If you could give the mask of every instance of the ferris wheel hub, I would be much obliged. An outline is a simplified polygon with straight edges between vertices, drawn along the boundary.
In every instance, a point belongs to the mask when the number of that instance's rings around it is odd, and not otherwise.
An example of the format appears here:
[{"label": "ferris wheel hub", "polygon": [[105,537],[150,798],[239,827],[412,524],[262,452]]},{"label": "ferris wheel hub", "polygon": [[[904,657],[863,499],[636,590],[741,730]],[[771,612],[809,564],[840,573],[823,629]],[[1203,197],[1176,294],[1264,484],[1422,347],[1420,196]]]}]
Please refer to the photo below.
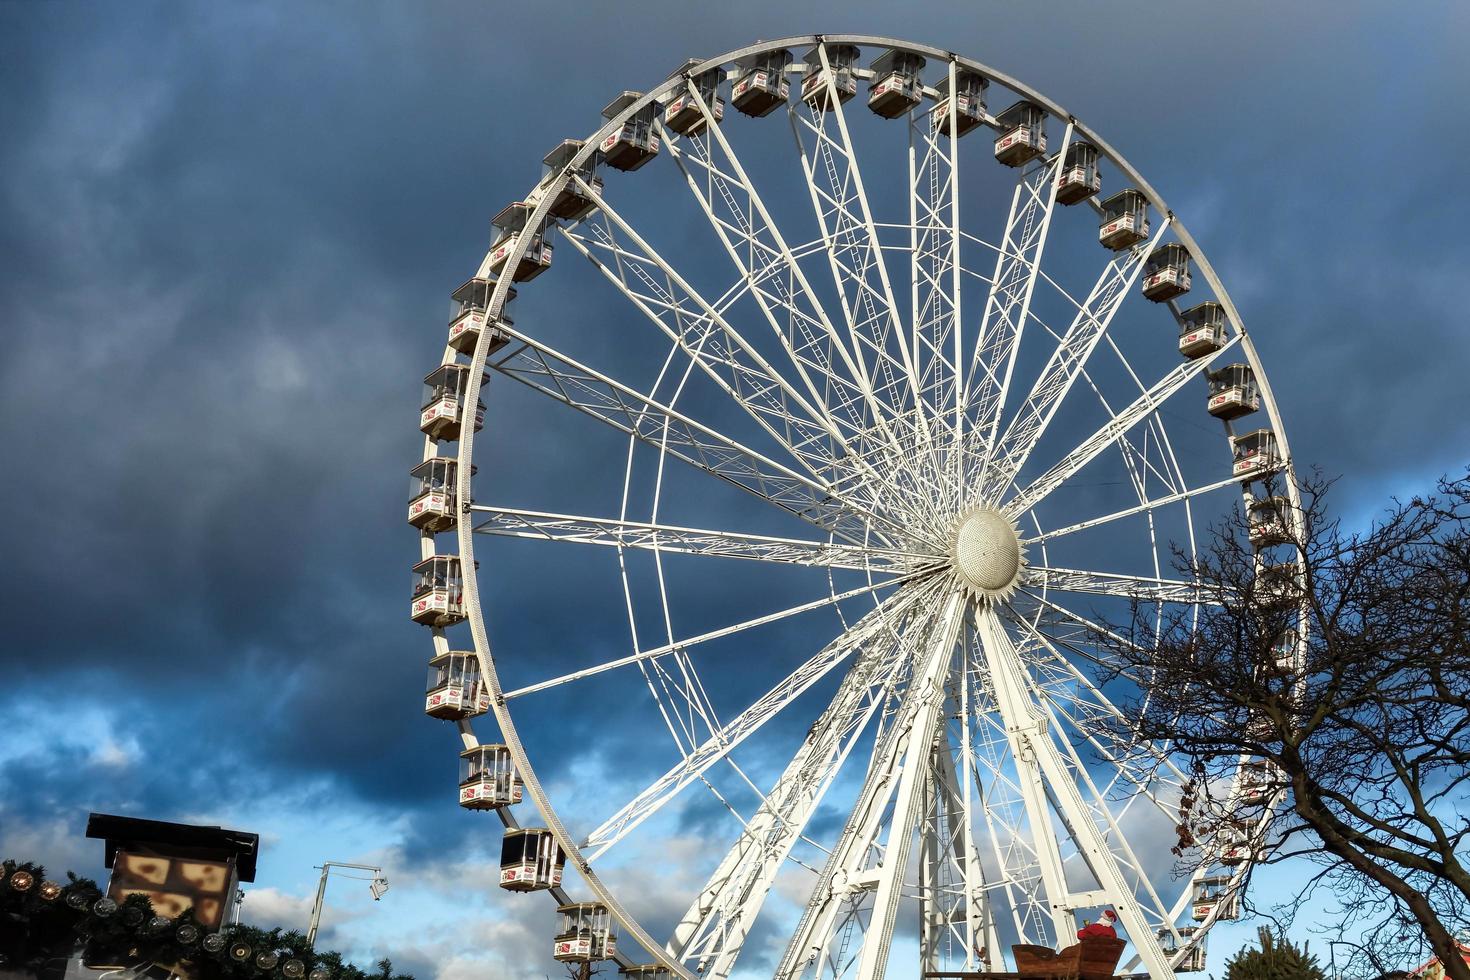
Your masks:
[{"label": "ferris wheel hub", "polygon": [[981,508],[967,514],[957,522],[953,545],[953,563],[961,580],[977,598],[997,601],[1007,599],[1017,586],[1023,561],[1023,550],[1019,535],[1014,525],[1005,515],[991,508]]}]

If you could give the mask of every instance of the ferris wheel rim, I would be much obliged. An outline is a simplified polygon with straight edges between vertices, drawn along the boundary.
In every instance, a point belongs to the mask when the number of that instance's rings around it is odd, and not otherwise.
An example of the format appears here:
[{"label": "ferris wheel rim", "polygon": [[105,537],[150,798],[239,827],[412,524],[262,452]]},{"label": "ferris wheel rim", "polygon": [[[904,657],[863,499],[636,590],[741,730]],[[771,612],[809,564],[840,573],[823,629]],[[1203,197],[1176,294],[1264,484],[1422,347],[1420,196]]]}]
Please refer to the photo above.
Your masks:
[{"label": "ferris wheel rim", "polygon": [[[1264,410],[1281,449],[1287,494],[1300,511],[1287,435],[1264,370],[1241,316],[1204,252],[1150,184],[1116,150],[1054,102],[1023,83],[984,64],[935,47],[884,37],[864,35],[803,35],[754,44],[702,62],[661,82],[595,131],[580,150],[545,187],[527,222],[543,222],[556,195],[569,182],[573,170],[587,163],[603,136],[621,127],[632,115],[680,85],[686,76],[716,68],[740,58],[793,47],[851,43],[939,59],[977,73],[1042,106],[1052,117],[1065,120],[1140,191],[1155,209],[1169,217],[1173,234],[1183,243],[1227,315],[1245,358],[1255,371]],[[628,934],[674,974],[687,978],[692,975],[663,949],[622,906],[582,856],[576,840],[566,830],[539,781],[519,737],[504,695],[490,650],[474,561],[474,533],[469,521],[460,520],[455,528],[462,562],[464,606],[481,672],[490,693],[492,711],[540,816],[593,892]],[[474,429],[466,424],[458,442],[457,500],[470,501]],[[487,359],[489,331],[483,331],[468,364],[469,375],[463,397],[466,405],[476,404]],[[512,279],[499,276],[486,310],[487,322],[498,316],[505,303]],[[505,263],[514,268],[529,247],[528,236],[520,236]],[[431,537],[423,545],[424,558],[434,555]],[[426,440],[425,458],[436,454],[432,440]],[[489,256],[479,271],[484,276]],[[468,745],[474,735],[464,735]]]}]

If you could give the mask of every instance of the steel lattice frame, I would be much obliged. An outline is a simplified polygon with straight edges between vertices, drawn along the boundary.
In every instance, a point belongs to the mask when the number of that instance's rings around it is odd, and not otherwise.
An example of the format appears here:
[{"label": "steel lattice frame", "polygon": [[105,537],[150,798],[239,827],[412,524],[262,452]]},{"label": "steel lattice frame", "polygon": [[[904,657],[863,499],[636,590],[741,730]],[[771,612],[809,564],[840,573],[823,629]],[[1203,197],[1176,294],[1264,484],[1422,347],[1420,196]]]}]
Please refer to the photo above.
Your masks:
[{"label": "steel lattice frame", "polygon": [[[982,947],[996,969],[1003,939],[1049,943],[1070,934],[1077,910],[1113,905],[1132,945],[1132,964],[1166,979],[1193,947],[1177,931],[1194,882],[1213,866],[1207,853],[1189,881],[1150,876],[1121,826],[1135,805],[1168,813],[1181,777],[1160,747],[1154,766],[1142,767],[1106,734],[1127,720],[1088,670],[1088,639],[1100,626],[1066,602],[1068,596],[1120,597],[1188,608],[1200,592],[1161,570],[1154,514],[1181,507],[1194,548],[1193,501],[1244,485],[1230,475],[1227,454],[1213,479],[1186,480],[1163,422],[1163,406],[1227,352],[1250,364],[1283,459],[1294,521],[1299,512],[1286,437],[1267,379],[1237,309],[1189,232],[1146,181],[1108,144],[1054,102],[995,70],[947,51],[887,38],[827,34],[765,42],[708,59],[659,84],[590,136],[578,154],[533,193],[528,228],[546,222],[551,201],[569,184],[597,202],[597,210],[560,231],[667,340],[670,352],[657,382],[645,393],[554,349],[526,329],[502,328],[510,343],[491,354],[487,328],[472,353],[463,405],[475,406],[486,367],[605,424],[629,440],[622,515],[597,519],[467,503],[451,537],[462,560],[466,620],[501,738],[509,747],[530,803],[566,852],[584,890],[608,908],[624,935],[677,976],[729,976],[779,873],[794,866],[811,817],[861,744],[870,754],[839,836],[833,841],[774,972],[777,977],[883,976],[903,903],[918,903],[920,968],[981,969]],[[829,79],[829,109],[793,96],[786,109],[819,237],[790,242],[692,78],[759,54],[791,49],[825,70],[837,44],[923,56],[955,92],[957,72],[968,71],[1043,108],[1059,145],[1018,171],[1008,215],[994,244],[962,228],[960,156],[987,153],[983,140],[930,126],[938,88],[908,113],[907,222],[877,220],[842,104]],[[859,573],[866,582],[713,631],[643,647],[628,655],[506,692],[491,653],[475,553],[477,532],[597,546],[654,556],[665,623],[669,622],[662,556],[673,552]],[[525,697],[633,665],[644,671],[680,753],[679,762],[585,836],[574,836],[558,814],[521,742],[512,709]],[[760,799],[739,821],[729,850],[666,940],[650,935],[592,866],[666,804],[721,765],[732,767]],[[601,141],[647,105],[689,94],[709,125],[694,137],[661,131],[674,180],[683,185],[737,274],[724,296],[704,296],[585,175]],[[1232,328],[1224,349],[1180,364],[1151,383],[1141,380],[1109,331],[1152,246],[1167,240],[1182,243]],[[1088,295],[1072,297],[1044,267],[1061,161],[1079,139],[1096,147],[1118,185],[1138,188],[1158,217],[1150,239],[1109,256]],[[872,608],[733,719],[719,721],[704,692],[690,648],[786,618],[866,598]],[[659,489],[666,460],[690,466],[769,503],[817,532],[810,540],[661,523],[657,488],[649,521],[630,520],[635,447],[655,449]],[[1029,558],[1014,594],[977,597],[951,561],[956,520],[985,504],[1016,524]],[[783,708],[827,677],[842,678],[802,745],[770,789],[757,790],[730,754]],[[1049,566],[1048,543],[1132,519],[1144,521],[1155,563],[1148,575]],[[1048,528],[1033,509],[1100,456],[1117,453],[1139,503]],[[691,376],[716,386],[787,458],[775,459],[677,407]],[[1070,392],[1089,389],[1109,419],[1095,431],[1078,433],[1049,468],[1021,476]],[[1137,385],[1130,403],[1112,405],[1088,370],[1099,350],[1110,350]],[[457,501],[471,501],[475,432],[466,424],[456,446],[425,438],[424,458],[457,451]],[[1016,367],[1023,334],[1041,336],[1052,351],[1023,394]],[[1038,291],[1055,290],[1072,305],[1071,323],[1048,326],[1032,308]],[[511,287],[508,274],[495,285],[485,324],[496,321]],[[517,268],[530,236],[520,237],[504,267]],[[465,747],[480,744],[469,721],[459,722]],[[434,629],[435,653],[451,649],[446,631]],[[435,534],[423,535],[422,557],[438,554]],[[993,267],[977,272],[964,254],[982,254]],[[1154,936],[1163,931],[1178,949],[1168,956]],[[633,194],[644,174],[617,178]],[[737,303],[759,310],[734,323]],[[631,626],[635,601],[623,566]]]}]

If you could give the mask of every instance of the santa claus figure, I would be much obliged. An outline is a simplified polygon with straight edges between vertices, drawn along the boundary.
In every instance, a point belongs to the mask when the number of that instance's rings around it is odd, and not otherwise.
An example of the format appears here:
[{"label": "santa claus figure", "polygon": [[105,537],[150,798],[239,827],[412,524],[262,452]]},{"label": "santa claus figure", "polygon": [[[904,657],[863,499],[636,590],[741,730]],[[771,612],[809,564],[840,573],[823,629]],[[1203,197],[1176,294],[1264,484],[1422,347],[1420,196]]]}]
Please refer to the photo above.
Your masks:
[{"label": "santa claus figure", "polygon": [[1083,940],[1094,938],[1117,938],[1115,926],[1117,919],[1116,913],[1111,909],[1105,909],[1097,920],[1086,925],[1077,932],[1078,939]]}]

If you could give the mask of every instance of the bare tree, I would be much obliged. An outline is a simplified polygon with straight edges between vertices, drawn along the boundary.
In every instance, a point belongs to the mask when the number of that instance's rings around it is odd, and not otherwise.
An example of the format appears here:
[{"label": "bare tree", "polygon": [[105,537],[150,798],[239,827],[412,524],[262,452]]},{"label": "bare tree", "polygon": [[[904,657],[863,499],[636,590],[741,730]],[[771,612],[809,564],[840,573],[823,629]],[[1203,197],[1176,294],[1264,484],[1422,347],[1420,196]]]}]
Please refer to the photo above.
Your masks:
[{"label": "bare tree", "polygon": [[[1441,481],[1436,496],[1394,503],[1363,533],[1348,533],[1323,508],[1329,483],[1316,476],[1302,484],[1300,521],[1290,521],[1275,546],[1253,546],[1244,515],[1216,529],[1201,556],[1178,563],[1199,580],[1210,604],[1197,622],[1184,615],[1159,617],[1157,609],[1136,607],[1130,621],[1097,638],[1121,673],[1146,686],[1151,696],[1135,700],[1136,727],[1121,733],[1144,757],[1150,745],[1177,745],[1191,777],[1180,803],[1177,855],[1196,848],[1217,856],[1232,844],[1253,853],[1252,866],[1303,857],[1319,867],[1288,900],[1270,911],[1286,921],[1328,889],[1333,907],[1327,931],[1351,938],[1357,964],[1380,973],[1433,951],[1453,980],[1470,980],[1454,934],[1470,924],[1470,872],[1466,868],[1470,760],[1470,477]],[[1259,781],[1253,792],[1239,783],[1242,771]],[[1273,821],[1261,820],[1272,805],[1280,811]]]}]

